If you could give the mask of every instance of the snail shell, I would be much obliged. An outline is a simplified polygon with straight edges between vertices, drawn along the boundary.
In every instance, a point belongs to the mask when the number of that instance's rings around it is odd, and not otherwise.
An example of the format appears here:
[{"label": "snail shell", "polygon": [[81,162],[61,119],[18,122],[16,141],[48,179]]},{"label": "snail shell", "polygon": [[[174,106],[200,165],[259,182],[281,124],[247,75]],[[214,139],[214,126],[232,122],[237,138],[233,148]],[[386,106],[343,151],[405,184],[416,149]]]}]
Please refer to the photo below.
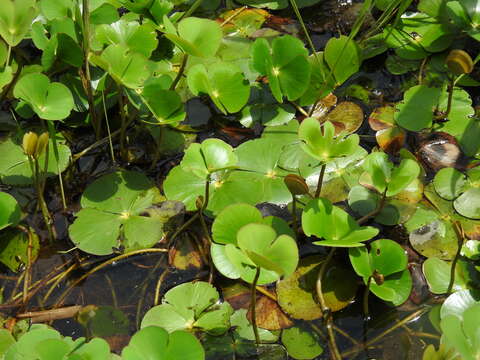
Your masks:
[{"label": "snail shell", "polygon": [[474,65],[472,59],[468,53],[462,50],[456,49],[450,52],[446,59],[446,64],[449,69],[453,74],[458,75],[471,73],[473,69]]}]

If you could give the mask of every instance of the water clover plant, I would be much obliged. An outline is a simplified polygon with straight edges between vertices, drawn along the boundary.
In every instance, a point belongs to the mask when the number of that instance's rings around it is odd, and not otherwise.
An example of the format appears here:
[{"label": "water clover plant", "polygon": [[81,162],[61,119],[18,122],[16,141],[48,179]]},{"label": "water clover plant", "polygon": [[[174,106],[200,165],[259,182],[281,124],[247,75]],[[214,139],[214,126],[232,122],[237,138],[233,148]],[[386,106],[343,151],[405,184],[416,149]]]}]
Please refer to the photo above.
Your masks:
[{"label": "water clover plant", "polygon": [[309,84],[311,73],[310,64],[307,58],[308,52],[301,41],[289,35],[275,38],[270,45],[266,39],[262,38],[257,39],[252,46],[252,67],[262,75],[267,76],[269,85],[272,93],[278,102],[283,103],[283,96],[290,100],[296,100],[306,91]]},{"label": "water clover plant", "polygon": [[170,40],[184,52],[189,55],[200,57],[211,57],[215,55],[220,45],[222,38],[222,31],[218,23],[212,20],[194,17],[188,17],[180,21],[176,28],[167,17],[164,18],[165,30],[165,36]]},{"label": "water clover plant", "polygon": [[68,117],[74,105],[73,97],[69,89],[63,84],[56,82],[51,82],[49,78],[45,75],[37,73],[23,75],[14,87],[14,96],[25,101],[35,112],[41,118],[47,120],[61,120]]},{"label": "water clover plant", "polygon": [[479,352],[480,336],[478,330],[477,322],[480,315],[480,303],[478,300],[478,293],[471,290],[461,290],[449,296],[442,305],[440,312],[440,325],[442,332],[442,341],[448,347],[452,347],[459,353],[462,359],[471,360],[478,358]]},{"label": "water clover plant", "polygon": [[64,337],[57,331],[43,324],[33,324],[29,331],[24,334],[16,341],[12,343],[4,353],[5,359],[11,359],[20,358],[31,359],[33,358],[41,360],[67,358],[83,360],[92,359],[109,359],[111,355],[108,343],[104,340],[99,338],[95,338],[88,342],[82,337],[75,340],[69,337]]},{"label": "water clover plant", "polygon": [[306,118],[300,125],[298,132],[298,138],[302,141],[301,146],[304,151],[309,155],[318,160],[322,163],[326,163],[335,158],[351,155],[357,149],[359,142],[359,137],[355,134],[348,136],[344,136],[340,135],[336,138],[334,125],[328,121],[321,125],[315,118]]},{"label": "water clover plant", "polygon": [[105,175],[94,182],[84,191],[81,200],[82,209],[76,215],[76,219],[69,228],[70,237],[77,247],[85,252],[97,255],[106,255],[121,247],[128,251],[152,246],[160,240],[163,234],[163,225],[162,220],[154,217],[143,216],[143,211],[159,200],[159,191],[149,179],[141,173],[130,171],[121,171]]},{"label": "water clover plant", "polygon": [[141,324],[141,328],[147,328],[151,326],[158,326],[166,330],[170,333],[180,330],[194,331],[198,330],[206,332],[213,335],[220,335],[226,332],[230,327],[230,318],[233,313],[233,309],[228,302],[219,303],[219,293],[213,286],[208,283],[199,281],[194,283],[186,283],[176,286],[165,293],[161,305],[153,306],[145,315]]},{"label": "water clover plant", "polygon": [[226,207],[216,218],[212,226],[213,243],[211,249],[212,259],[217,269],[225,276],[232,279],[241,278],[250,283],[254,282],[257,268],[261,268],[257,280],[258,284],[266,284],[278,280],[281,276],[291,274],[295,270],[298,259],[298,252],[295,242],[292,237],[292,232],[282,219],[273,217],[262,217],[260,211],[251,205],[239,203]]},{"label": "water clover plant", "polygon": [[440,170],[435,176],[433,182],[435,190],[443,199],[449,200],[453,200],[453,206],[458,213],[466,217],[474,219],[480,219],[480,170],[478,167],[468,170],[465,175],[453,168],[445,168]]},{"label": "water clover plant", "polygon": [[254,204],[258,202],[262,187],[260,183],[247,182],[245,173],[232,171],[237,167],[238,158],[230,145],[218,139],[207,139],[200,144],[194,143],[188,147],[180,165],[171,170],[164,183],[164,192],[168,199],[182,201],[189,211],[196,210],[196,201],[199,196],[204,197],[207,204],[206,209],[215,213],[223,209],[224,207],[240,200]]},{"label": "water clover plant", "polygon": [[180,353],[183,360],[205,360],[205,353],[203,347],[195,336],[185,331],[177,331],[169,333],[162,328],[154,326],[149,326],[142,329],[133,335],[129,343],[122,351],[122,359],[127,360],[145,360],[154,358],[160,360],[174,360],[178,359]]},{"label": "water clover plant", "polygon": [[351,208],[363,216],[373,215],[378,222],[391,225],[408,220],[409,216],[415,209],[415,204],[422,199],[423,186],[418,179],[420,172],[420,167],[416,161],[408,158],[402,159],[399,165],[395,166],[389,159],[387,154],[382,152],[375,152],[368,155],[364,160],[363,167],[365,171],[361,176],[359,180],[361,185],[356,185],[351,188],[348,197],[348,201]]},{"label": "water clover plant", "polygon": [[222,62],[211,64],[208,69],[202,64],[197,64],[189,69],[187,79],[189,88],[195,96],[200,93],[204,93],[208,94],[217,107],[224,113],[235,113],[241,110],[248,100],[250,93],[250,87],[248,83],[244,78],[239,68],[233,64]]},{"label": "water clover plant", "polygon": [[403,303],[407,299],[410,294],[412,283],[411,275],[407,267],[407,256],[405,251],[400,245],[393,241],[388,239],[380,239],[370,243],[370,250],[365,247],[349,248],[349,257],[355,272],[362,277],[364,282],[367,286],[367,291],[369,290],[382,299],[390,302],[397,306]]},{"label": "water clover plant", "polygon": [[305,208],[302,214],[302,226],[304,231],[307,236],[313,235],[322,240],[313,243],[317,245],[336,247],[360,247],[364,246],[363,242],[372,238],[378,234],[379,230],[373,227],[367,226],[360,226],[349,214],[339,207],[331,204],[329,200],[322,198],[317,198],[310,201]]}]

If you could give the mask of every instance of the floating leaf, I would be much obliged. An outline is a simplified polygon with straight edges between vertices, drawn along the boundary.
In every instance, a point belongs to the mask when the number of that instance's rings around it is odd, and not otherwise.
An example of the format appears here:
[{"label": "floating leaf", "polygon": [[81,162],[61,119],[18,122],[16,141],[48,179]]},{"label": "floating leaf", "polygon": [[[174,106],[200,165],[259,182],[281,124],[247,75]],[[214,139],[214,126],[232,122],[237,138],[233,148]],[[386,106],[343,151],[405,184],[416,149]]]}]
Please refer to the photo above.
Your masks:
[{"label": "floating leaf", "polygon": [[115,44],[117,45],[110,45],[102,52],[101,56],[92,57],[92,61],[108,72],[116,82],[129,88],[136,89],[141,87],[151,74],[150,64],[147,58],[140,53],[131,51],[126,45]]},{"label": "floating leaf", "polygon": [[46,120],[61,120],[67,118],[73,108],[74,104],[72,95],[69,89],[63,84],[55,82],[50,82],[49,78],[45,75],[37,73],[23,75],[14,87],[14,96],[28,103],[39,117]]},{"label": "floating leaf", "polygon": [[252,67],[261,74],[267,76],[272,93],[278,102],[282,103],[284,95],[291,101],[298,99],[308,89],[311,72],[310,67],[307,57],[308,52],[301,41],[291,36],[287,35],[286,36],[278,37],[273,40],[271,47],[265,38],[260,38],[255,41],[252,47]]},{"label": "floating leaf", "polygon": [[441,93],[441,89],[437,88],[430,88],[424,85],[417,85],[407,90],[404,94],[404,98],[402,102],[396,106],[397,111],[395,114],[395,119],[396,123],[408,130],[413,131],[418,131],[432,126],[433,117],[433,113]]},{"label": "floating leaf", "polygon": [[327,42],[324,53],[324,57],[335,78],[338,86],[344,82],[352,75],[358,71],[361,63],[360,56],[360,52],[358,46],[352,38],[345,36],[341,36],[338,38],[332,38]]},{"label": "floating leaf", "polygon": [[199,329],[207,332],[213,335],[220,335],[226,332],[230,326],[229,321],[230,317],[233,312],[231,306],[227,303],[216,305],[219,299],[219,294],[213,286],[205,282],[197,282],[195,283],[185,283],[177,286],[171,289],[165,294],[161,304],[150,309],[145,315],[142,321],[141,327],[158,326],[164,328],[170,333],[179,330],[188,330]]},{"label": "floating leaf", "polygon": [[343,132],[349,134],[353,133],[359,129],[363,122],[364,118],[363,111],[361,107],[354,103],[345,101],[340,103],[330,112],[321,120],[324,121],[328,121],[332,123],[335,127],[335,134],[337,135]]},{"label": "floating leaf", "polygon": [[101,44],[116,45],[121,45],[127,47],[130,51],[139,53],[149,58],[158,45],[157,35],[154,27],[150,23],[141,24],[135,21],[127,21],[123,19],[109,25],[101,25],[97,27],[95,32],[96,38]]},{"label": "floating leaf", "polygon": [[[316,284],[320,267],[325,259],[317,256],[310,256],[300,260],[299,266],[293,274],[281,280],[277,283],[277,294],[279,304],[285,312],[295,319],[310,320],[319,319],[322,315],[322,311],[317,299],[316,290]],[[357,281],[352,271],[346,269],[333,262],[328,266],[323,280],[322,287],[326,304],[332,311],[337,311],[341,310],[350,304],[355,297],[358,286]]]},{"label": "floating leaf", "polygon": [[308,331],[302,327],[295,327],[284,330],[281,337],[282,342],[287,349],[288,355],[295,359],[306,359],[306,360],[315,358],[323,353],[323,349],[320,343],[320,339],[313,333]]},{"label": "floating leaf", "polygon": [[217,22],[207,19],[192,17],[188,17],[178,22],[178,31],[173,29],[165,34],[165,36],[181,49],[185,52],[191,55],[201,57],[210,57],[214,56],[219,48],[223,34],[220,26]]},{"label": "floating leaf", "polygon": [[[435,257],[429,257],[422,265],[424,274],[431,292],[435,294],[443,294],[447,292],[451,276],[451,264]],[[451,291],[458,291],[463,289],[467,289],[467,284],[462,273],[461,265],[457,265],[455,272],[455,280]]]},{"label": "floating leaf", "polygon": [[122,359],[129,360],[146,360],[154,358],[161,360],[174,360],[178,359],[178,354],[182,354],[182,359],[187,360],[205,360],[205,354],[201,344],[194,335],[184,331],[176,331],[169,334],[162,328],[154,326],[150,326],[142,329],[133,335],[128,346],[125,347],[122,352]]},{"label": "floating leaf", "polygon": [[1,230],[9,226],[15,226],[19,223],[21,216],[21,210],[15,198],[9,194],[4,192],[0,192],[0,230]]},{"label": "floating leaf", "polygon": [[197,96],[200,92],[208,94],[217,107],[225,114],[238,112],[247,103],[250,92],[250,87],[248,83],[244,78],[239,68],[234,65],[225,62],[216,62],[207,68],[202,64],[198,64],[189,69],[187,79],[188,85],[193,94]]},{"label": "floating leaf", "polygon": [[[83,209],[76,214],[77,218],[69,228],[70,237],[79,249],[92,254],[101,255],[111,254],[113,249],[123,245],[127,251],[150,247],[160,240],[163,234],[163,224],[160,218],[141,216],[141,213],[155,202],[159,193],[150,180],[140,173],[123,171],[106,175],[97,180],[88,187],[82,195],[81,204]],[[99,232],[103,234],[101,242],[98,237]]]},{"label": "floating leaf", "polygon": [[[380,239],[371,243],[369,252],[366,247],[348,249],[350,260],[355,271],[358,275],[362,276],[365,284],[369,284],[369,278],[371,278],[369,287],[374,294],[384,300],[392,302],[396,307],[406,301],[410,293],[412,286],[412,281],[411,276],[407,267],[407,256],[405,251],[400,245],[393,241],[388,239]],[[381,276],[382,281],[375,280],[377,276]]]},{"label": "floating leaf", "polygon": [[[16,229],[6,229],[1,232],[0,237],[0,261],[11,270],[15,272],[19,271],[21,267],[29,263],[33,263],[37,257],[40,248],[38,236],[31,230],[29,230],[29,234],[23,231]],[[28,261],[28,254],[30,250],[30,261]],[[29,250],[29,241],[31,241],[31,247]],[[30,236],[32,240],[28,240]]]}]

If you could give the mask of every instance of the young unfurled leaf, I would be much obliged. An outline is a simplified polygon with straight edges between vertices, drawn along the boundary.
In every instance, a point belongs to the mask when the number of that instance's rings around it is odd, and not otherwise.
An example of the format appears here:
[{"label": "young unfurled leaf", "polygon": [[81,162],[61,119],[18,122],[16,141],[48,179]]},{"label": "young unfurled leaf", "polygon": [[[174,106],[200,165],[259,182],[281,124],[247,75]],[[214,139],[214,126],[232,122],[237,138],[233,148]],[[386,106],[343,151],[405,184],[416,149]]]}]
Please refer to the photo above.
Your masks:
[{"label": "young unfurled leaf", "polygon": [[323,132],[322,129],[322,125],[314,118],[306,118],[300,125],[298,132],[298,136],[303,143],[301,145],[303,150],[309,155],[317,159],[322,163],[326,163],[336,158],[351,155],[357,150],[359,142],[359,137],[355,134],[345,137],[341,134],[335,138],[335,129],[332,123],[328,122],[328,121],[323,124]]},{"label": "young unfurled leaf", "polygon": [[30,28],[32,21],[37,14],[36,1],[34,0],[3,0],[1,5],[0,18],[0,35],[11,47],[18,45],[25,36]]},{"label": "young unfurled leaf", "polygon": [[302,226],[305,233],[308,237],[314,235],[319,238],[325,240],[313,242],[317,245],[341,247],[360,247],[364,245],[362,242],[370,239],[378,234],[378,229],[369,226],[363,227],[359,226],[355,220],[350,215],[340,208],[331,204],[327,199],[320,198],[309,201],[302,215]]}]

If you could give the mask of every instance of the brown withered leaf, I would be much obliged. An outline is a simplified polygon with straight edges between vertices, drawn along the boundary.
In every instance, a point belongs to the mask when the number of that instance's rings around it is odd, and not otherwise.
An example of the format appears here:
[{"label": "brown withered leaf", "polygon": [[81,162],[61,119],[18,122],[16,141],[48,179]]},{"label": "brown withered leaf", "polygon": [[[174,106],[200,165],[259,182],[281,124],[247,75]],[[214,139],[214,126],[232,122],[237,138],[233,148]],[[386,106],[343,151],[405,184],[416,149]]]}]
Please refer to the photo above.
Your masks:
[{"label": "brown withered leaf", "polygon": [[[286,328],[293,326],[293,323],[287,315],[282,311],[277,302],[267,297],[262,295],[257,298],[256,305],[256,315],[257,325],[261,328],[269,330],[278,330]],[[249,310],[247,314],[247,318],[251,321],[252,317],[251,310]]]}]

